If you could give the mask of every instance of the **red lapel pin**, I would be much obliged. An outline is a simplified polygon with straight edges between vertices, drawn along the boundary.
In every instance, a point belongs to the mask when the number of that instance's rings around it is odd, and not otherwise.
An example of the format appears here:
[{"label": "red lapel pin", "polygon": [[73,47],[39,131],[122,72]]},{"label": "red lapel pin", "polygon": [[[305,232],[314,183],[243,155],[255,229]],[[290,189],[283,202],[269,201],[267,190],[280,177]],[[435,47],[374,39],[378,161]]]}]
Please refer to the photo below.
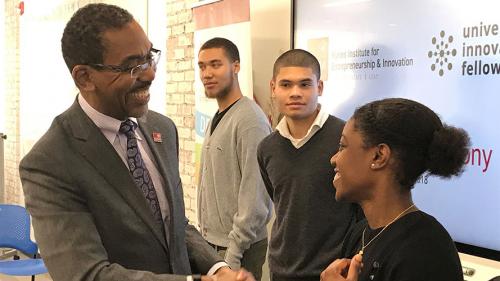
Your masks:
[{"label": "red lapel pin", "polygon": [[153,132],[152,135],[153,141],[157,143],[162,143],[162,138],[161,133],[157,132]]}]

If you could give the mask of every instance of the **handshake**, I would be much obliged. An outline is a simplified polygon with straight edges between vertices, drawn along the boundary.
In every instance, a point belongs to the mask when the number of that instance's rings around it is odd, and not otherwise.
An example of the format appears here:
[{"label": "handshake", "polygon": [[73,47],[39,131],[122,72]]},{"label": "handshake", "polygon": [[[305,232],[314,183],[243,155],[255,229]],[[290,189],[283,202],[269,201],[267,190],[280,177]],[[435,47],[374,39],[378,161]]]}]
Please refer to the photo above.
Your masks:
[{"label": "handshake", "polygon": [[219,269],[218,269],[216,273],[212,276],[202,276],[201,279],[203,281],[255,281],[255,280],[252,274],[244,269],[239,269],[241,270],[235,271],[232,270],[228,267],[223,267]]}]

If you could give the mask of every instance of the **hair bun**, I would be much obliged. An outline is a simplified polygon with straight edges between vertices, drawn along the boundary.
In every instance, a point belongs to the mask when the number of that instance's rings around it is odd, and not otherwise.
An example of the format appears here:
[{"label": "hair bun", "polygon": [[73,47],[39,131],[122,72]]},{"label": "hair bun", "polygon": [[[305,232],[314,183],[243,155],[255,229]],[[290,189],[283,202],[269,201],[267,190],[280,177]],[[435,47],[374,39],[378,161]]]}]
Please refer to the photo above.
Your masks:
[{"label": "hair bun", "polygon": [[460,175],[463,172],[467,155],[469,151],[470,141],[468,134],[465,130],[444,124],[441,129],[434,132],[433,137],[428,150],[428,155],[427,168],[431,174],[447,178]]}]

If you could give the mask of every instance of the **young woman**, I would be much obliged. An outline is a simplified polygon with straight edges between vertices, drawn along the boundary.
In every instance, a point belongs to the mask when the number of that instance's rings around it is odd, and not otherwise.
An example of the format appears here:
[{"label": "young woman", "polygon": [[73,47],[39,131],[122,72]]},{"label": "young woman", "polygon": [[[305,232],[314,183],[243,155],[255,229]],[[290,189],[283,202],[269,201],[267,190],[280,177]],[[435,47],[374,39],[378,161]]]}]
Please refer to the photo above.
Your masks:
[{"label": "young woman", "polygon": [[419,103],[408,99],[393,98],[371,102],[357,109],[344,128],[340,143],[339,151],[330,159],[336,173],[333,183],[336,189],[336,200],[360,203],[367,220],[360,223],[346,236],[343,247],[343,255],[350,258],[335,260],[321,275],[321,281],[350,280],[377,280],[420,281],[445,280],[449,281],[464,280],[457,251],[449,234],[435,218],[419,210],[412,201],[411,190],[419,177],[425,172],[445,178],[458,175],[462,172],[469,145],[469,136],[464,130],[443,124],[434,111]]}]

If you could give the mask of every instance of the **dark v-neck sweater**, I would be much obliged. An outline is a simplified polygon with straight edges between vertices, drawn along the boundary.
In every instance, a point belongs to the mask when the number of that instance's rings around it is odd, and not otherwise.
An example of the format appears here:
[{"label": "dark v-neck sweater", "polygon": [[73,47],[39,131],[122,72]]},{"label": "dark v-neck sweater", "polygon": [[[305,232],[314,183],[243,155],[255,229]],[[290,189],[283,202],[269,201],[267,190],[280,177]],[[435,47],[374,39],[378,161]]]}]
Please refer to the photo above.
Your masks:
[{"label": "dark v-neck sweater", "polygon": [[274,202],[276,219],[273,225],[269,247],[269,263],[271,274],[279,279],[312,278],[319,280],[320,273],[334,260],[339,257],[343,239],[360,214],[358,205],[335,202],[335,190],[332,184],[334,175],[333,168],[330,164],[330,158],[336,153],[344,122],[336,117],[330,116],[319,131],[306,143],[298,149],[293,146],[289,139],[283,137],[276,131],[261,141],[258,150],[258,163],[268,192]]}]

